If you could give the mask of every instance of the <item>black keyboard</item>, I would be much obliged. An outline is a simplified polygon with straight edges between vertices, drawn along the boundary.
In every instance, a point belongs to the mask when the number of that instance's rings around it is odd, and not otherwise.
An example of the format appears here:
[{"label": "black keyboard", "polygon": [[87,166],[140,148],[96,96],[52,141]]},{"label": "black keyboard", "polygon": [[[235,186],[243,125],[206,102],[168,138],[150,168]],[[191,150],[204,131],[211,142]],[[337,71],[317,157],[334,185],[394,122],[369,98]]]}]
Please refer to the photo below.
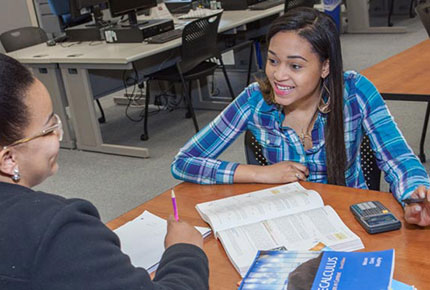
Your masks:
[{"label": "black keyboard", "polygon": [[146,39],[145,40],[146,42],[154,44],[158,44],[167,42],[181,37],[182,35],[182,29],[173,29],[175,30],[170,30],[153,36]]},{"label": "black keyboard", "polygon": [[265,10],[285,3],[285,0],[267,0],[254,4],[250,5],[247,7],[251,10]]}]

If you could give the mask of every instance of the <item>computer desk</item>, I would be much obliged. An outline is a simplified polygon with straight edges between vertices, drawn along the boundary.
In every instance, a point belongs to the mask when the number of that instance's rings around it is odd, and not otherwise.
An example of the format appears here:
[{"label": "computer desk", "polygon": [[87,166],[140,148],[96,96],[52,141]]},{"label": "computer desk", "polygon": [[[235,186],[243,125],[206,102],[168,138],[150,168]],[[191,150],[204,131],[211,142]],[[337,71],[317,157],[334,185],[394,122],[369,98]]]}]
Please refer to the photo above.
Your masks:
[{"label": "computer desk", "polygon": [[407,33],[406,27],[398,26],[393,27],[385,26],[380,26],[376,27],[370,26],[369,13],[369,0],[346,0],[347,8],[347,17],[348,21],[347,30],[348,33]]},{"label": "computer desk", "polygon": [[427,102],[427,106],[420,143],[419,159],[424,163],[426,159],[424,147],[430,112],[430,38],[406,50],[360,72],[364,75],[374,84],[381,94],[384,99],[392,100]]},{"label": "computer desk", "polygon": [[[65,121],[65,141],[60,145],[73,149],[75,142],[77,149],[106,153],[139,157],[149,157],[149,152],[147,148],[103,143],[102,136],[94,105],[94,97],[103,96],[124,88],[123,81],[123,75],[124,71],[132,72],[136,70],[141,78],[146,75],[174,64],[176,59],[179,55],[179,49],[182,39],[178,39],[162,44],[130,43],[123,43],[117,44],[101,42],[84,42],[77,44],[64,43],[51,47],[41,44],[10,53],[8,54],[30,67],[35,74],[47,87],[53,98],[57,98],[54,102],[54,109],[64,121],[69,119],[65,109],[69,104],[70,112],[70,123]],[[263,11],[224,11],[222,17],[219,28],[219,32],[231,31],[238,28],[242,29],[246,24],[278,14],[283,10],[283,4]]]},{"label": "computer desk", "polygon": [[[422,228],[412,225],[406,224],[403,218],[403,209],[390,193],[379,192],[306,182],[300,182],[306,188],[316,190],[322,197],[325,204],[333,207],[347,226],[361,238],[365,247],[362,251],[375,251],[395,248],[395,265],[394,278],[405,283],[414,285],[419,289],[427,289],[430,284],[430,249],[429,245],[430,227]],[[188,183],[181,183],[174,188],[177,202],[180,219],[184,220],[193,225],[207,226],[195,209],[196,204],[270,187],[275,185],[247,184],[221,185],[200,185]],[[355,219],[349,209],[350,204],[378,199],[402,221],[402,226],[400,230],[372,235],[368,234]],[[204,250],[209,259],[210,274],[209,279],[210,289],[237,289],[236,283],[242,279],[231,264],[223,248],[222,244],[211,235],[204,241]],[[145,210],[147,210],[165,219],[173,213],[170,193],[170,189],[155,198],[138,206],[134,209],[107,223],[108,228],[114,229],[135,218]]]}]

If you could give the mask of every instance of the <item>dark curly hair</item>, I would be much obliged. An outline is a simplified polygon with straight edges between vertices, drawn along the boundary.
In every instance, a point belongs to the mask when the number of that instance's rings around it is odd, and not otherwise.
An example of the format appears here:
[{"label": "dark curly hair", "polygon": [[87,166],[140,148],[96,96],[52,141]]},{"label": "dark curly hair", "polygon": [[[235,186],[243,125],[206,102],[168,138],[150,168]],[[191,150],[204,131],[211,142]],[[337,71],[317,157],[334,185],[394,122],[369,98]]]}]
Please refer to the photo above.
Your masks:
[{"label": "dark curly hair", "polygon": [[[300,36],[307,40],[311,45],[314,52],[318,55],[321,62],[329,60],[329,75],[325,78],[325,83],[330,93],[331,100],[329,107],[330,111],[327,115],[327,126],[325,132],[326,156],[328,183],[340,185],[345,185],[345,178],[346,154],[344,137],[343,108],[343,69],[340,40],[337,28],[330,16],[315,9],[303,7],[290,10],[275,20],[269,29],[267,36],[267,43],[270,43],[271,38],[279,32],[290,31],[296,32]],[[273,90],[267,77],[258,81],[259,85],[264,98],[267,103],[273,104]],[[321,80],[321,87],[323,83]]]},{"label": "dark curly hair", "polygon": [[6,146],[23,137],[22,135],[23,129],[29,124],[28,115],[28,109],[24,102],[28,88],[34,83],[35,79],[30,70],[16,60],[10,57],[0,53],[0,147]]}]

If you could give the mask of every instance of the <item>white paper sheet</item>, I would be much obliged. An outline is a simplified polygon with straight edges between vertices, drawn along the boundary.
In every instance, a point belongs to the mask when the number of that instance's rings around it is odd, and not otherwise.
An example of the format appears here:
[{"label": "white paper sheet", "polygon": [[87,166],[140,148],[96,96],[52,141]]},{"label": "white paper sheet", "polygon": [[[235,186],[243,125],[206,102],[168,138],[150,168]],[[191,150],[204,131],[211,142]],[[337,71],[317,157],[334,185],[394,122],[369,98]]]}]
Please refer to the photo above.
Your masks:
[{"label": "white paper sheet", "polygon": [[[140,267],[144,268],[149,272],[155,271],[164,251],[164,241],[167,230],[167,221],[147,211],[146,211],[133,220],[125,224],[114,231],[118,236],[121,242],[121,250],[130,257],[132,264],[136,267]],[[196,227],[204,237],[208,236],[211,232],[210,228],[204,227]]]}]

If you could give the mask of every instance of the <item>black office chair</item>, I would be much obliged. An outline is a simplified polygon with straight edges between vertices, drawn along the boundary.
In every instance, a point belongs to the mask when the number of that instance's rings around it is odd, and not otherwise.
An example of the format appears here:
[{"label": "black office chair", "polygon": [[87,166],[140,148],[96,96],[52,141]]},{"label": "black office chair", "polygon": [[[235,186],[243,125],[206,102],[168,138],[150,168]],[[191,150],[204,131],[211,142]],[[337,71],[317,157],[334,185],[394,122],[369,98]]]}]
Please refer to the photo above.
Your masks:
[{"label": "black office chair", "polygon": [[244,144],[247,164],[254,165],[267,166],[268,162],[267,161],[263,155],[261,146],[254,136],[251,131],[247,130],[245,133]]},{"label": "black office chair", "polygon": [[314,5],[316,1],[314,0],[285,0],[284,9],[284,13],[285,13],[289,10],[299,7],[306,7],[313,8]]},{"label": "black office chair", "polygon": [[367,135],[365,135],[360,146],[360,150],[361,160],[360,160],[366,183],[369,189],[379,191],[380,187],[381,171],[377,165],[375,156],[373,150],[370,145],[370,140]]},{"label": "black office chair", "polygon": [[[184,99],[188,111],[185,117],[192,118],[196,132],[198,132],[199,128],[192,104],[191,93],[193,80],[197,80],[213,74],[218,67],[221,67],[231,95],[232,100],[235,98],[221,55],[217,47],[218,26],[220,21],[222,12],[216,14],[195,20],[186,25],[183,30],[182,39],[181,54],[180,58],[175,65],[150,75],[146,76],[146,93],[144,123],[144,132],[141,136],[141,140],[149,140],[147,125],[148,121],[148,109],[150,98],[150,82],[153,80],[161,80],[173,82],[182,82]],[[212,59],[218,59],[219,65]]]},{"label": "black office chair", "polygon": [[[381,172],[377,165],[375,156],[373,151],[370,145],[370,139],[365,135],[360,146],[361,163],[366,183],[369,189],[379,191],[380,189],[380,184]],[[245,132],[245,137],[244,141],[247,164],[254,165],[258,165],[265,166],[269,164],[263,155],[261,146],[258,142],[253,134],[249,130]]]},{"label": "black office chair", "polygon": [[28,47],[42,43],[47,41],[48,39],[46,32],[42,28],[36,27],[24,27],[15,29],[4,32],[0,36],[0,41],[6,52],[10,52]]}]

